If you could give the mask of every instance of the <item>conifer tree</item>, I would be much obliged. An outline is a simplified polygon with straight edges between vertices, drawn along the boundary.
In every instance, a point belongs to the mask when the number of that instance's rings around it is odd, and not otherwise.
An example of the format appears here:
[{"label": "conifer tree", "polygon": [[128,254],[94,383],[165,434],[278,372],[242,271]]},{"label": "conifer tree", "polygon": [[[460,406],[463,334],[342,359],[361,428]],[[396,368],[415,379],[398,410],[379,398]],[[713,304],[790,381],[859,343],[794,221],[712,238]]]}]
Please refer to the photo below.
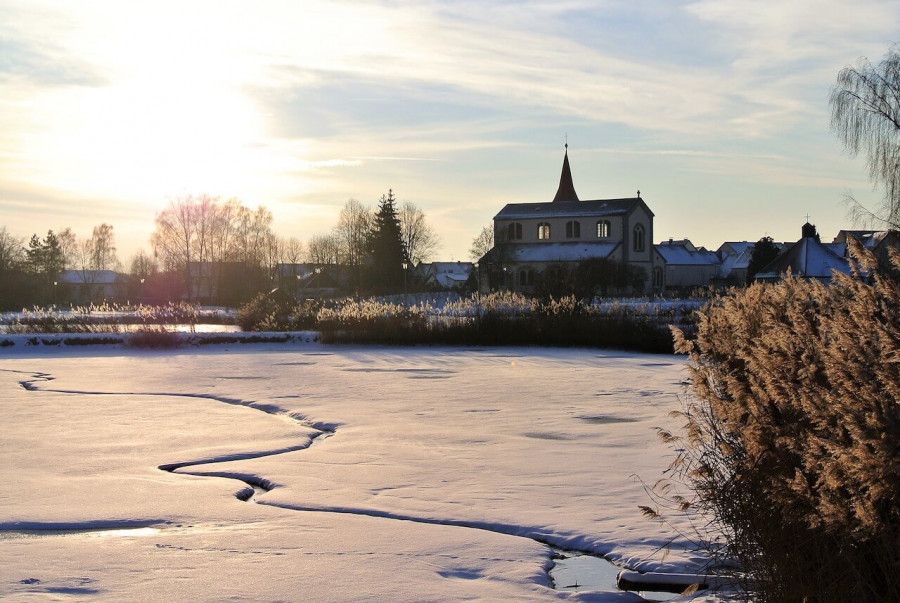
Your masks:
[{"label": "conifer tree", "polygon": [[756,274],[775,259],[779,253],[779,249],[775,244],[772,238],[768,236],[764,236],[756,242],[753,248],[747,270],[747,284],[752,283],[755,279]]},{"label": "conifer tree", "polygon": [[49,280],[54,280],[63,269],[64,259],[58,238],[53,231],[49,230],[46,237],[42,240],[35,233],[31,239],[26,253],[33,273],[42,275]]},{"label": "conifer tree", "polygon": [[388,194],[381,197],[370,236],[371,268],[369,272],[369,279],[372,292],[377,293],[389,293],[402,291],[404,286],[404,269],[403,264],[408,262],[408,256],[402,240],[402,233],[395,205],[396,200],[391,189]]}]

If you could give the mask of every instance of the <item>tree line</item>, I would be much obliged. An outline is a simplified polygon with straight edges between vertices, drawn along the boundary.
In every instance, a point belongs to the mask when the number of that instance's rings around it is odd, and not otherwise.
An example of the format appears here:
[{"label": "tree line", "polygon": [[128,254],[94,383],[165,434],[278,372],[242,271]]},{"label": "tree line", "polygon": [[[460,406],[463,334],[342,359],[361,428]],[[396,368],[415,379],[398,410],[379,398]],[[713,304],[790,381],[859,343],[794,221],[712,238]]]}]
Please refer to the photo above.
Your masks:
[{"label": "tree line", "polygon": [[[306,245],[294,237],[284,238],[273,233],[273,214],[263,206],[248,208],[238,199],[223,199],[207,195],[180,196],[156,214],[149,252],[140,250],[131,258],[127,270],[118,258],[114,226],[104,223],[94,228],[90,237],[81,238],[70,229],[50,230],[42,237],[35,232],[27,242],[0,225],[0,309],[18,309],[28,306],[71,302],[71,284],[59,281],[64,270],[76,271],[79,288],[89,291],[89,302],[122,301],[161,303],[182,299],[224,305],[238,305],[284,284],[277,276],[277,265],[308,263],[329,268],[329,278],[349,294],[401,292],[404,285],[404,266],[430,260],[439,247],[439,238],[421,209],[411,202],[398,203],[392,191],[381,197],[374,209],[353,198],[340,211],[338,222],[329,233],[312,236]],[[106,300],[98,281],[101,271],[120,272],[119,300]]]}]

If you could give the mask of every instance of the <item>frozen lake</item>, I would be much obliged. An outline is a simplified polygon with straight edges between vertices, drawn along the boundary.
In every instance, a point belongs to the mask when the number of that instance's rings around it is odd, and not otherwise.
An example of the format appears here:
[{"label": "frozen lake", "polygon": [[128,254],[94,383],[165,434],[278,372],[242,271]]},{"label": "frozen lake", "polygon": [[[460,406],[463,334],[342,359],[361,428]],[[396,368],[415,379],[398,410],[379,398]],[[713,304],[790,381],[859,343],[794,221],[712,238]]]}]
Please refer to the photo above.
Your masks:
[{"label": "frozen lake", "polygon": [[309,344],[214,347],[198,351],[141,352],[114,347],[98,350],[38,349],[0,353],[0,403],[5,420],[0,476],[8,486],[0,495],[0,597],[87,595],[94,599],[435,600],[555,600],[626,601],[639,599],[574,575],[578,589],[555,589],[550,574],[554,547],[606,556],[617,565],[657,571],[692,571],[697,561],[674,530],[643,519],[637,506],[649,502],[640,479],[652,485],[661,475],[673,452],[657,441],[654,427],[671,427],[684,375],[683,358],[591,350],[346,347]]}]

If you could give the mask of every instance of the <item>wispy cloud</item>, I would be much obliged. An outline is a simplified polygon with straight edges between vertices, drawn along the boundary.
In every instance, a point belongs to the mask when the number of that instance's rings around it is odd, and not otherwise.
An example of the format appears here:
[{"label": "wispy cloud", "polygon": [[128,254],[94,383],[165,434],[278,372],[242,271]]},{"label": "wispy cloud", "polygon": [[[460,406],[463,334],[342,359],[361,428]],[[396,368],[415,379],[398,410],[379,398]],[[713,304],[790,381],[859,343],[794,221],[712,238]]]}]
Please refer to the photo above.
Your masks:
[{"label": "wispy cloud", "polygon": [[[573,149],[617,169],[600,184],[625,191],[633,180],[664,182],[676,162],[676,174],[709,174],[797,189],[793,184],[854,182],[845,164],[826,160],[840,149],[820,143],[827,126],[827,91],[838,69],[861,55],[880,56],[895,35],[900,7],[894,0],[843,1],[651,0],[639,3],[621,0],[368,1],[268,0],[249,6],[208,0],[129,3],[83,0],[76,4],[39,0],[0,0],[0,196],[9,215],[26,211],[9,187],[30,187],[51,206],[62,198],[95,199],[95,216],[119,206],[148,216],[166,196],[183,191],[235,195],[276,208],[296,209],[298,198],[317,208],[303,228],[326,229],[324,207],[335,213],[348,196],[375,195],[396,185],[433,204],[431,211],[459,230],[469,221],[479,225],[497,209],[490,205],[537,194],[548,154],[561,152],[563,132],[573,133]],[[689,207],[706,187],[699,181],[669,206]]]},{"label": "wispy cloud", "polygon": [[389,161],[420,161],[431,162],[440,161],[439,159],[418,157],[401,157],[379,156],[359,156],[358,158],[362,160]]}]

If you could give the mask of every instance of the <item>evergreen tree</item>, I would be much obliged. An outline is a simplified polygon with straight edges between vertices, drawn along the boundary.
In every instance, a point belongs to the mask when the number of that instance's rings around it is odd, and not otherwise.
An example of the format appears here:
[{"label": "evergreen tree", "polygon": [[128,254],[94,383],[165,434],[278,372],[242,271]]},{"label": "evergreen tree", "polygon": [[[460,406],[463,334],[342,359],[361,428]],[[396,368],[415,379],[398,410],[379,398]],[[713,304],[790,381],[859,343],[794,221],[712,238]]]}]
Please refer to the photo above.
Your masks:
[{"label": "evergreen tree", "polygon": [[53,231],[49,230],[46,237],[41,241],[35,233],[31,238],[26,253],[31,270],[36,274],[42,275],[49,280],[57,279],[58,274],[62,271],[64,264],[63,252],[58,239]]},{"label": "evergreen tree", "polygon": [[369,247],[371,255],[371,269],[369,273],[371,289],[373,293],[390,293],[402,291],[404,286],[404,271],[403,264],[408,262],[408,255],[403,242],[401,228],[395,205],[396,200],[391,189],[387,195],[381,197],[370,236]]},{"label": "evergreen tree", "polygon": [[771,237],[765,236],[760,239],[755,243],[747,269],[747,282],[748,284],[753,282],[757,273],[758,273],[778,256],[779,250]]},{"label": "evergreen tree", "polygon": [[35,298],[44,303],[54,302],[56,298],[57,279],[64,266],[64,254],[59,239],[51,229],[42,241],[35,233],[31,238],[26,251],[27,261],[29,271],[34,274]]}]

